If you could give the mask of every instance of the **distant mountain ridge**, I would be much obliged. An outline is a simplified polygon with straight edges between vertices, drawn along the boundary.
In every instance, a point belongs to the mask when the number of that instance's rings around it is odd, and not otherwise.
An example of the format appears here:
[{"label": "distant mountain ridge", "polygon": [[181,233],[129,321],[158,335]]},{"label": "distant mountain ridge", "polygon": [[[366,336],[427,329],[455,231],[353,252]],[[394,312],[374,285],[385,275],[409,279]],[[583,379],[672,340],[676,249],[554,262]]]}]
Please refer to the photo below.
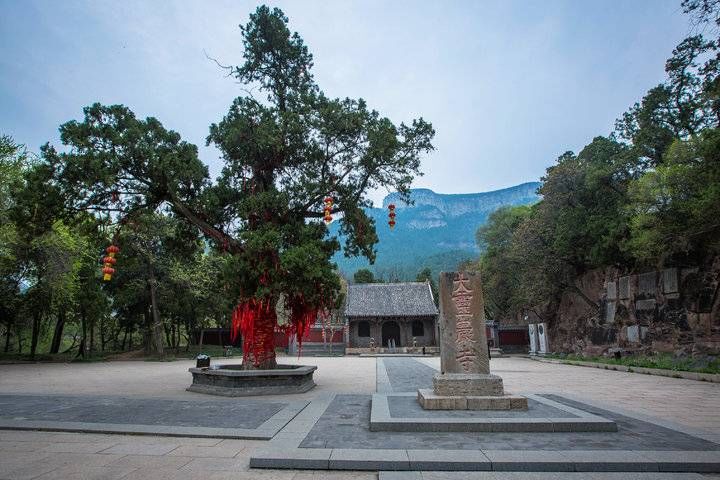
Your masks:
[{"label": "distant mountain ridge", "polygon": [[[529,182],[495,191],[463,194],[440,194],[428,189],[411,189],[412,206],[405,203],[396,192],[387,195],[383,201],[383,207],[366,209],[367,214],[375,220],[379,241],[377,248],[377,260],[372,266],[363,258],[347,258],[340,252],[333,258],[342,273],[349,279],[358,268],[368,268],[385,280],[414,280],[418,272],[426,267],[431,268],[436,276],[441,270],[452,270],[463,260],[477,258],[479,251],[475,241],[475,231],[484,224],[491,213],[503,206],[532,204],[540,200],[536,190],[542,185],[538,182]],[[397,224],[394,230],[390,230],[387,224],[387,206],[391,203],[396,204]],[[338,225],[334,223],[330,228],[331,234],[338,234]]]}]

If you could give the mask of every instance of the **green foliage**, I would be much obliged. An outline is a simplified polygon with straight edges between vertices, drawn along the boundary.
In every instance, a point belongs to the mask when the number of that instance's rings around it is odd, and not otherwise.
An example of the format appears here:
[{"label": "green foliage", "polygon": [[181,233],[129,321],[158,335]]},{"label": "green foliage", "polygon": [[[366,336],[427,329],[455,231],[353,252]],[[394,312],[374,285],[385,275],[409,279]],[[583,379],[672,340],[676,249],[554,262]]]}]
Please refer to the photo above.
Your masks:
[{"label": "green foliage", "polygon": [[720,224],[716,216],[720,209],[720,131],[712,128],[686,141],[676,140],[667,151],[662,165],[642,176],[631,188],[631,235],[627,245],[635,257],[647,263],[676,263],[693,259],[697,261],[714,252],[720,251]]},{"label": "green foliage", "polygon": [[377,239],[374,223],[362,209],[370,204],[367,193],[381,186],[407,195],[412,179],[419,174],[420,155],[432,149],[433,128],[422,119],[398,126],[368,107],[363,100],[327,98],[311,76],[312,56],[297,33],[291,33],[281,10],[260,6],[242,29],[245,62],[231,70],[240,83],[268,95],[263,102],[250,95],[235,99],[223,120],[211,126],[207,141],[220,149],[226,164],[216,184],[209,183],[206,167],[198,160],[196,147],[181,140],[177,133],[166,130],[154,117],[139,121],[127,107],[94,105],[86,108],[83,122],[70,121],[61,127],[61,138],[68,151],[59,153],[47,145],[42,151],[46,164],[51,165],[69,208],[134,217],[167,206],[175,215],[187,219],[219,249],[233,254],[222,266],[229,295],[237,299],[270,298],[303,299],[309,305],[322,306],[336,301],[341,289],[329,258],[339,249],[339,243],[318,220],[323,216],[323,199],[329,195],[334,199],[333,215],[343,214],[338,220],[347,255],[363,255],[372,260]]},{"label": "green foliage", "polygon": [[439,304],[439,295],[438,286],[432,271],[431,269],[426,267],[417,274],[416,281],[419,282],[428,282],[430,286],[434,301],[437,307]]},{"label": "green foliage", "polygon": [[[616,130],[609,138],[597,137],[577,154],[566,152],[547,171],[540,189],[542,200],[530,208],[503,209],[490,216],[489,223],[478,231],[478,243],[486,250],[480,261],[488,302],[493,314],[511,317],[525,310],[546,310],[558,302],[563,291],[571,290],[598,312],[600,307],[576,287],[576,279],[589,269],[614,266],[626,269],[674,264],[697,264],[720,253],[720,226],[716,219],[720,206],[720,144],[718,86],[720,55],[718,40],[696,35],[685,39],[674,49],[666,64],[668,80],[650,91],[616,122]],[[713,32],[718,33],[720,2],[705,0],[686,0],[682,5],[698,25],[713,25]]]},{"label": "green foliage", "polygon": [[631,367],[651,368],[656,369],[705,373],[716,374],[720,374],[720,359],[697,358],[699,359],[681,358],[668,354],[659,354],[648,356],[641,355],[633,356],[627,356],[617,359],[613,357],[603,357],[575,355],[568,355],[550,354],[548,358],[555,358],[568,361],[579,361],[613,365],[621,365]]},{"label": "green foliage", "polygon": [[[371,204],[367,193],[376,188],[394,189],[406,198],[413,178],[419,174],[420,156],[432,149],[433,127],[421,118],[399,126],[368,107],[363,99],[327,98],[312,77],[312,56],[297,33],[289,31],[288,20],[280,10],[260,6],[242,29],[245,60],[230,72],[250,91],[261,92],[267,98],[258,100],[250,94],[235,99],[225,117],[211,127],[206,141],[218,147],[226,163],[218,180],[211,183],[206,165],[198,159],[198,149],[152,117],[141,119],[123,105],[94,104],[83,109],[83,118],[60,125],[61,149],[43,145],[39,160],[30,163],[28,153],[6,136],[0,138],[0,297],[7,350],[13,336],[19,350],[25,348],[23,337],[31,330],[31,350],[34,355],[48,346],[55,353],[64,345],[83,356],[91,350],[125,349],[137,344],[137,334],[163,358],[165,344],[175,348],[190,343],[201,327],[227,325],[233,305],[254,297],[279,303],[340,311],[346,292],[330,258],[341,248],[338,237],[342,233],[346,254],[375,259],[375,222],[363,209]],[[100,282],[101,258],[111,241],[121,246],[111,283]],[[332,212],[340,229],[330,233],[322,220],[324,198],[333,197]]]},{"label": "green foliage", "polygon": [[376,281],[374,276],[372,272],[368,269],[359,269],[354,273],[353,277],[354,283],[359,284],[375,283]]},{"label": "green foliage", "polygon": [[480,268],[484,287],[486,306],[492,318],[500,318],[509,316],[526,304],[526,300],[522,291],[521,273],[523,269],[523,263],[514,243],[516,232],[520,224],[529,217],[532,207],[524,206],[502,208],[491,214],[487,224],[479,229],[477,233],[478,244],[486,250],[480,261]]}]

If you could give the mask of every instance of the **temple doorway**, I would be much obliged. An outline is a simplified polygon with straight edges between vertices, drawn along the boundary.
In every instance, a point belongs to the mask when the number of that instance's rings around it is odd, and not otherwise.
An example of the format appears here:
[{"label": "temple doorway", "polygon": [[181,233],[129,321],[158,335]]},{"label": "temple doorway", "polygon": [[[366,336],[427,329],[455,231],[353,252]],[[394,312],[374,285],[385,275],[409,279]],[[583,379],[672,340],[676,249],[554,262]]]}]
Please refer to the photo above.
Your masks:
[{"label": "temple doorway", "polygon": [[382,336],[382,346],[388,348],[389,346],[390,339],[394,340],[394,347],[401,347],[401,342],[400,327],[398,323],[394,321],[388,321],[383,324],[381,332]]}]

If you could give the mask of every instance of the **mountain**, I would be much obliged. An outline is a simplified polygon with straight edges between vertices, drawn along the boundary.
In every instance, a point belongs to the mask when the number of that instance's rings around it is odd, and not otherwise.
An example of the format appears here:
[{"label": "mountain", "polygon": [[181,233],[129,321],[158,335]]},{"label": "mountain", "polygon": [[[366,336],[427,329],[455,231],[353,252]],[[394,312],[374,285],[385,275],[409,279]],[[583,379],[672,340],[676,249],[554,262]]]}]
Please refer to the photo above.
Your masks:
[{"label": "mountain", "polygon": [[[411,189],[412,206],[404,203],[396,192],[385,197],[382,208],[371,208],[365,210],[375,221],[379,239],[376,263],[370,266],[365,258],[346,258],[340,251],[333,259],[342,273],[348,278],[352,278],[353,273],[360,268],[368,268],[383,279],[414,280],[417,273],[428,266],[435,275],[444,270],[454,270],[461,261],[478,258],[479,250],[474,238],[477,229],[486,222],[489,215],[502,206],[532,204],[539,200],[537,193],[540,183],[531,182],[490,192],[464,194],[440,194],[428,189]],[[397,224],[391,231],[387,224],[387,206],[392,203],[396,204]],[[330,234],[338,235],[338,226],[335,221],[330,227]]]}]

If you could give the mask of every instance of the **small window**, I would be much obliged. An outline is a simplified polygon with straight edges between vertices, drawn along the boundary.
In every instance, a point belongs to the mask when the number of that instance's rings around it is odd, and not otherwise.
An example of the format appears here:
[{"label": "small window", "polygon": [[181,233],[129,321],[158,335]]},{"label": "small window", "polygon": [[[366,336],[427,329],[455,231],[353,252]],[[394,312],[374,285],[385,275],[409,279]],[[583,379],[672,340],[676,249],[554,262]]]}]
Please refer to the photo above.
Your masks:
[{"label": "small window", "polygon": [[414,321],[412,324],[412,336],[415,337],[420,337],[424,336],[424,326],[422,322],[420,321]]},{"label": "small window", "polygon": [[358,336],[361,337],[370,337],[370,326],[369,322],[365,321],[362,321],[358,323]]}]

